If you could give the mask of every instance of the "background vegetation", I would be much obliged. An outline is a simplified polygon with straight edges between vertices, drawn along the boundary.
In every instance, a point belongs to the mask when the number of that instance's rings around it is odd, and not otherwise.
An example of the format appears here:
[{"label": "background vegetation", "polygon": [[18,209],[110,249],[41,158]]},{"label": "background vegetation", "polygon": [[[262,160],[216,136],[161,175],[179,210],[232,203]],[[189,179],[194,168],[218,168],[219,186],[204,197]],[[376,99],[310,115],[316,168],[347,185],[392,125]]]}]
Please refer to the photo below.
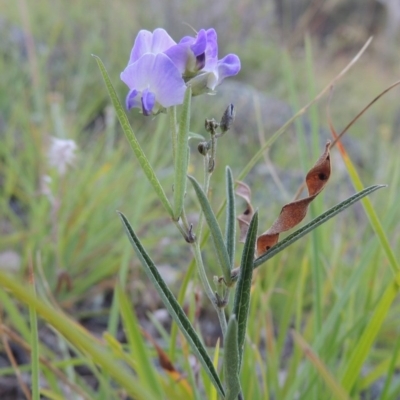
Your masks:
[{"label": "background vegetation", "polygon": [[[221,56],[233,51],[242,59],[242,71],[234,81],[224,83],[216,95],[193,100],[193,130],[204,135],[203,118],[219,118],[229,101],[237,106],[236,128],[219,142],[217,168],[212,181],[212,199],[217,209],[224,194],[224,164],[230,165],[235,178],[257,150],[293,114],[316,96],[352,58],[372,33],[375,37],[372,46],[335,87],[331,103],[332,120],[338,132],[382,90],[399,78],[399,38],[387,3],[372,1],[343,1],[283,2],[234,0],[217,2],[115,0],[57,1],[0,0],[0,268],[28,289],[29,266],[34,266],[39,300],[66,313],[100,338],[105,330],[111,333],[105,346],[113,357],[138,367],[134,349],[140,339],[130,336],[123,357],[112,336],[125,343],[127,338],[118,321],[118,310],[112,300],[116,282],[120,279],[142,327],[151,334],[168,353],[170,349],[162,305],[142,273],[115,212],[121,209],[134,225],[149,253],[177,291],[186,275],[192,256],[166,217],[123,137],[92,53],[102,58],[122,101],[127,90],[119,80],[138,30],[164,27],[176,40],[195,29],[213,27],[218,31]],[[399,305],[393,280],[400,239],[398,131],[400,126],[399,89],[394,89],[368,111],[346,134],[345,146],[363,184],[386,183],[389,187],[371,196],[371,202],[388,242],[386,248],[360,203],[356,205],[268,262],[255,276],[244,364],[243,389],[247,399],[335,399],[323,373],[327,371],[350,398],[400,399],[400,379],[395,370],[400,366]],[[284,203],[291,199],[330,135],[326,118],[326,96],[285,132],[244,180],[252,187],[254,202],[260,210],[260,228],[266,231]],[[110,383],[109,373],[94,353],[83,351],[61,327],[51,323],[48,310],[38,308],[39,368],[47,383],[42,398],[122,398],[131,391],[123,382]],[[0,398],[23,398],[21,380],[30,384],[31,368],[30,353],[35,317],[31,301],[0,277],[0,313]],[[172,174],[166,116],[146,119],[133,110],[128,116],[168,195],[172,195]],[[331,181],[310,212],[313,217],[355,192],[347,167],[335,148]],[[214,346],[219,334],[214,313],[200,297],[199,283],[193,274],[189,291],[180,295],[202,332],[205,343]],[[62,178],[48,166],[46,154],[50,136],[74,139],[79,147],[74,167]],[[153,374],[165,391],[165,398],[195,398],[196,394],[167,374],[156,361]],[[188,349],[183,345],[170,358],[194,391]],[[43,191],[42,177],[49,174],[57,207],[52,206]],[[191,174],[200,176],[201,163],[193,140]],[[205,376],[198,396],[216,396]],[[293,343],[292,328],[315,350],[314,360],[302,338]],[[147,339],[148,359],[157,359],[156,346]],[[138,371],[144,394],[151,386]],[[136,317],[125,312],[124,319],[137,327]],[[213,259],[207,253],[204,259],[212,271]],[[362,368],[359,375],[353,359],[358,359]],[[394,289],[383,305],[388,288]],[[90,337],[82,330],[82,343]],[[354,366],[354,376],[347,372]]]}]

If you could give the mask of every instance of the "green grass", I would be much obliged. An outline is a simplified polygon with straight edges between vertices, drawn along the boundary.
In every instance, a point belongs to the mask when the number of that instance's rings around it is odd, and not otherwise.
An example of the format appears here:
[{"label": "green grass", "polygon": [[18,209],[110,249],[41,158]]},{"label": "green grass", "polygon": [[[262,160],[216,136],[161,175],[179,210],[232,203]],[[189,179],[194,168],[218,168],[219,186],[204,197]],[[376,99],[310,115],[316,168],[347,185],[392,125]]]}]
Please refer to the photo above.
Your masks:
[{"label": "green grass", "polygon": [[[140,334],[144,311],[152,313],[145,299],[151,287],[125,237],[116,210],[123,212],[131,222],[156,265],[171,265],[180,272],[180,281],[172,288],[181,304],[189,305],[188,315],[194,318],[199,306],[190,287],[200,287],[189,248],[180,235],[147,180],[119,127],[93,54],[102,58],[121,102],[126,92],[118,77],[126,62],[137,30],[165,26],[177,38],[191,29],[176,25],[169,13],[180,12],[182,21],[195,25],[195,17],[204,20],[211,15],[194,3],[181,2],[177,12],[160,2],[158,13],[145,12],[141,1],[50,2],[45,0],[12,2],[0,0],[8,26],[29,31],[37,47],[17,45],[7,27],[0,48],[0,253],[11,250],[21,257],[20,269],[6,273],[0,264],[1,335],[25,348],[31,359],[19,369],[32,375],[32,399],[39,398],[38,391],[48,399],[79,398],[100,400],[125,398],[126,393],[138,399],[219,398],[206,374],[191,372],[191,350],[174,324],[168,338],[160,342],[180,376],[160,367],[157,349]],[[390,186],[342,213],[255,270],[242,364],[241,387],[245,399],[358,399],[364,391],[368,395],[376,379],[382,381],[382,400],[396,399],[400,384],[396,371],[400,366],[398,312],[399,271],[398,273],[400,169],[395,123],[399,88],[392,91],[369,110],[346,134],[352,139],[344,162],[334,148],[331,181],[311,209],[309,220],[366,186],[385,183]],[[320,92],[354,55],[337,58],[307,36],[304,48],[285,52],[276,41],[265,41],[253,27],[244,39],[234,12],[223,19],[213,17],[221,43],[220,55],[235,51],[242,58],[243,69],[238,79],[288,102],[295,113]],[[238,136],[230,132],[219,140],[217,166],[211,181],[211,203],[222,227],[225,217],[218,210],[225,196],[225,164],[230,166],[235,180],[245,167],[245,179],[252,187],[254,204],[259,210],[259,232],[267,230],[285,202],[285,195],[266,171],[268,164],[260,159],[250,171],[246,170],[250,157],[274,134],[263,125],[262,111],[250,106],[247,117],[251,125]],[[329,136],[326,121],[326,97],[307,111],[308,128],[299,117],[292,128],[275,136],[268,157],[289,198],[295,194],[300,177],[310,168]],[[380,64],[366,55],[337,83],[331,103],[333,122],[338,131],[380,91],[397,78],[391,65],[379,76]],[[132,127],[170,202],[173,198],[173,162],[167,114],[145,119],[135,111],[128,114]],[[63,178],[47,167],[46,154],[49,135],[74,139],[79,147],[75,164]],[[192,104],[192,130],[204,135],[203,118],[219,118],[227,105],[219,103],[218,95],[206,99],[207,105],[196,99]],[[99,339],[74,322],[86,315],[104,318],[108,333]],[[219,273],[210,240],[202,246],[208,277]],[[196,150],[197,141],[191,140],[190,174],[201,180],[202,161]],[[49,175],[58,206],[54,207],[40,189],[42,175]],[[73,367],[85,365],[100,382],[95,391]],[[197,201],[189,184],[185,201],[189,216],[198,213]],[[224,347],[208,350],[221,376]],[[117,284],[121,289],[110,306],[90,307],[99,300],[101,305]],[[41,339],[50,326],[55,332],[56,349]],[[128,343],[118,343],[116,334],[119,321],[124,324]],[[67,273],[73,287],[57,289],[59,278]],[[36,292],[27,279],[31,262],[35,272]],[[200,305],[208,316],[215,312],[206,300]],[[22,218],[9,208],[10,198],[21,210]],[[258,16],[260,20],[269,15],[268,7],[262,6]],[[0,376],[16,373],[12,367],[2,367]],[[234,266],[239,265],[242,248],[239,244]],[[243,204],[237,199],[237,212],[242,212]],[[158,299],[152,305],[163,307]],[[203,113],[211,108],[213,115]]]}]

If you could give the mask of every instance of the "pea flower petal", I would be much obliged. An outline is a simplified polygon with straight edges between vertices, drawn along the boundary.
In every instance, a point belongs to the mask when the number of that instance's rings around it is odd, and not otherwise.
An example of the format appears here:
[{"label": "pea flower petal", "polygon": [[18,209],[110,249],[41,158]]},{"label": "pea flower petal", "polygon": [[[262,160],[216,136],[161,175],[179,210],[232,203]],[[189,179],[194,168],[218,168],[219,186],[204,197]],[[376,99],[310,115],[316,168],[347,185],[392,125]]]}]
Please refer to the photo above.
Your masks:
[{"label": "pea flower petal", "polygon": [[141,30],[138,34],[131,52],[128,65],[121,74],[121,79],[126,83],[130,90],[126,98],[126,106],[128,110],[135,107],[141,108],[144,115],[156,114],[166,108],[183,102],[186,85],[191,85],[193,95],[212,92],[226,77],[236,75],[240,69],[240,60],[236,55],[230,54],[218,61],[218,51],[217,34],[214,29],[201,29],[194,37],[186,36],[181,39],[178,44],[172,39],[164,29],[159,28],[153,31]]},{"label": "pea flower petal", "polygon": [[235,75],[239,72],[241,67],[239,58],[235,54],[230,54],[218,61],[218,50],[217,35],[215,30],[211,28],[207,30],[201,29],[195,38],[187,36],[182,39],[178,44],[167,49],[165,53],[174,63],[186,81],[191,83],[194,95],[205,93],[212,91],[222,82],[224,78]]},{"label": "pea flower petal", "polygon": [[142,98],[141,99],[143,114],[146,115],[150,115],[152,110],[155,105],[155,94],[149,91],[149,89],[145,89],[142,94]]},{"label": "pea flower petal", "polygon": [[138,97],[139,92],[135,89],[131,89],[128,93],[127,97],[126,98],[126,108],[129,110],[134,107],[140,107],[141,103],[140,101],[140,97]]},{"label": "pea flower petal", "polygon": [[229,54],[222,59],[218,61],[217,66],[212,70],[208,72],[206,71],[196,76],[187,82],[192,86],[192,93],[194,96],[214,91],[217,86],[227,77],[235,75],[239,72],[241,66],[239,57],[234,54]]},{"label": "pea flower petal", "polygon": [[163,53],[156,54],[150,53],[146,53],[139,58],[136,62],[129,64],[121,74],[121,80],[128,86],[130,90],[126,99],[126,105],[128,110],[134,107],[138,107],[142,109],[144,115],[155,114],[170,106],[182,104],[186,87],[179,71],[171,60]]},{"label": "pea flower petal", "polygon": [[137,61],[142,55],[149,53],[156,54],[165,52],[169,48],[177,44],[169,35],[164,29],[158,28],[153,33],[149,31],[145,30],[140,30],[136,38],[134,45],[131,52],[129,61],[128,65]]},{"label": "pea flower petal", "polygon": [[233,76],[237,74],[240,70],[241,66],[240,60],[238,56],[234,54],[228,54],[228,55],[223,58],[224,59],[219,60],[217,64],[218,74],[218,78],[217,85],[219,85],[222,81],[224,79],[227,77]]}]

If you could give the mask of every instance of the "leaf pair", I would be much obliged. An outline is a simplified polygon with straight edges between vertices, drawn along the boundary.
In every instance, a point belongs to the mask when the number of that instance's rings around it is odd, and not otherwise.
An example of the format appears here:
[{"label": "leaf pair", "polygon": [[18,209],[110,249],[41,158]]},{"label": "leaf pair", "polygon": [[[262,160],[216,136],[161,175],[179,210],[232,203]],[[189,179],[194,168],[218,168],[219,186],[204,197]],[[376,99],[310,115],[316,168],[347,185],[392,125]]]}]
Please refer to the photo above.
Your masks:
[{"label": "leaf pair", "polygon": [[[279,216],[270,228],[257,238],[257,256],[260,257],[278,242],[280,233],[291,229],[301,222],[306,216],[309,205],[324,188],[329,180],[331,171],[330,154],[329,152],[330,146],[329,140],[326,145],[324,153],[320,157],[308,173],[305,181],[308,191],[308,197],[288,203],[283,207]],[[239,223],[240,231],[240,240],[243,241],[246,236],[250,221],[254,213],[251,203],[251,189],[245,184],[239,181],[236,193],[246,201],[247,205],[246,210],[237,218]]]}]

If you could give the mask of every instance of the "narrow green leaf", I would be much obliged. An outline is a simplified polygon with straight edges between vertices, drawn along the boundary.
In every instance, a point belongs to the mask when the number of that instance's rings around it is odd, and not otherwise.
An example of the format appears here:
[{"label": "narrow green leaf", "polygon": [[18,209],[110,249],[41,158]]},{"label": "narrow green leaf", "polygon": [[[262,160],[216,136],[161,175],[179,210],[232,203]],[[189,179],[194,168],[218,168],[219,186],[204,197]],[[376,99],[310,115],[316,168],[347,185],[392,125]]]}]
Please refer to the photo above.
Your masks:
[{"label": "narrow green leaf", "polygon": [[195,132],[189,132],[189,139],[205,141],[206,140],[204,136]]},{"label": "narrow green leaf", "polygon": [[247,324],[248,315],[250,303],[250,294],[254,261],[255,247],[257,235],[258,223],[258,211],[256,211],[251,221],[244,246],[241,262],[238,281],[236,289],[233,310],[232,312],[236,317],[238,325],[238,346],[240,361],[242,358],[243,350]]},{"label": "narrow green leaf", "polygon": [[317,227],[322,224],[364,197],[381,188],[386,187],[386,185],[373,185],[355,194],[349,198],[333,207],[310,222],[274,246],[266,253],[254,261],[254,268],[258,267],[274,256]]},{"label": "narrow green leaf", "polygon": [[229,321],[226,335],[224,339],[224,353],[223,364],[226,387],[226,400],[235,400],[240,392],[241,390],[239,375],[240,365],[240,361],[238,345],[238,324],[235,315],[232,315]]},{"label": "narrow green leaf", "polygon": [[[214,348],[214,354],[213,363],[216,368],[218,367],[220,351],[220,339],[218,339]],[[209,390],[205,392],[210,400],[217,400],[217,392],[214,387],[210,386]]]},{"label": "narrow green leaf", "polygon": [[136,372],[140,380],[153,395],[157,398],[162,397],[162,392],[160,384],[155,374],[155,371],[146,348],[146,344],[143,339],[137,319],[132,309],[132,305],[125,294],[119,286],[117,287],[116,293],[125,330],[130,352],[136,363]]},{"label": "narrow green leaf", "polygon": [[163,189],[152,167],[142,149],[131,127],[127,117],[115,91],[104,65],[99,57],[93,55],[95,58],[102,75],[120,123],[125,135],[129,142],[131,147],[137,158],[145,174],[163,205],[170,216],[173,217],[173,211],[170,203],[167,198]]},{"label": "narrow green leaf", "polygon": [[186,189],[188,162],[188,140],[190,125],[191,99],[192,92],[190,86],[186,89],[184,101],[180,117],[178,134],[177,137],[177,144],[175,157],[174,176],[174,219],[178,220],[182,213],[184,200]]},{"label": "narrow green leaf", "polygon": [[346,390],[350,391],[359,376],[363,364],[369,353],[371,347],[386,317],[390,307],[399,292],[400,286],[400,271],[395,276],[394,280],[389,284],[377,305],[366,327],[353,350],[348,363],[343,374],[342,385]]},{"label": "narrow green leaf", "polygon": [[144,269],[149,279],[150,279],[170,314],[179,327],[195,354],[198,358],[220,395],[224,398],[224,390],[218,375],[210,358],[205,348],[201,342],[197,334],[186,315],[177,301],[173,294],[167,286],[162,278],[153,262],[143,247],[139,239],[133,230],[125,216],[121,213],[119,213],[120,216],[130,242],[141,262]]},{"label": "narrow green leaf", "polygon": [[209,227],[212,238],[214,243],[217,256],[226,284],[230,287],[231,281],[231,275],[230,260],[220,227],[205,193],[204,192],[197,181],[193,177],[189,176],[189,179],[192,183],[199,201],[206,220]]},{"label": "narrow green leaf", "polygon": [[230,262],[230,266],[232,270],[234,264],[235,250],[236,229],[235,206],[235,199],[233,178],[231,169],[227,165],[226,170],[226,194],[227,198],[226,215],[226,222],[225,241],[228,254]]}]

